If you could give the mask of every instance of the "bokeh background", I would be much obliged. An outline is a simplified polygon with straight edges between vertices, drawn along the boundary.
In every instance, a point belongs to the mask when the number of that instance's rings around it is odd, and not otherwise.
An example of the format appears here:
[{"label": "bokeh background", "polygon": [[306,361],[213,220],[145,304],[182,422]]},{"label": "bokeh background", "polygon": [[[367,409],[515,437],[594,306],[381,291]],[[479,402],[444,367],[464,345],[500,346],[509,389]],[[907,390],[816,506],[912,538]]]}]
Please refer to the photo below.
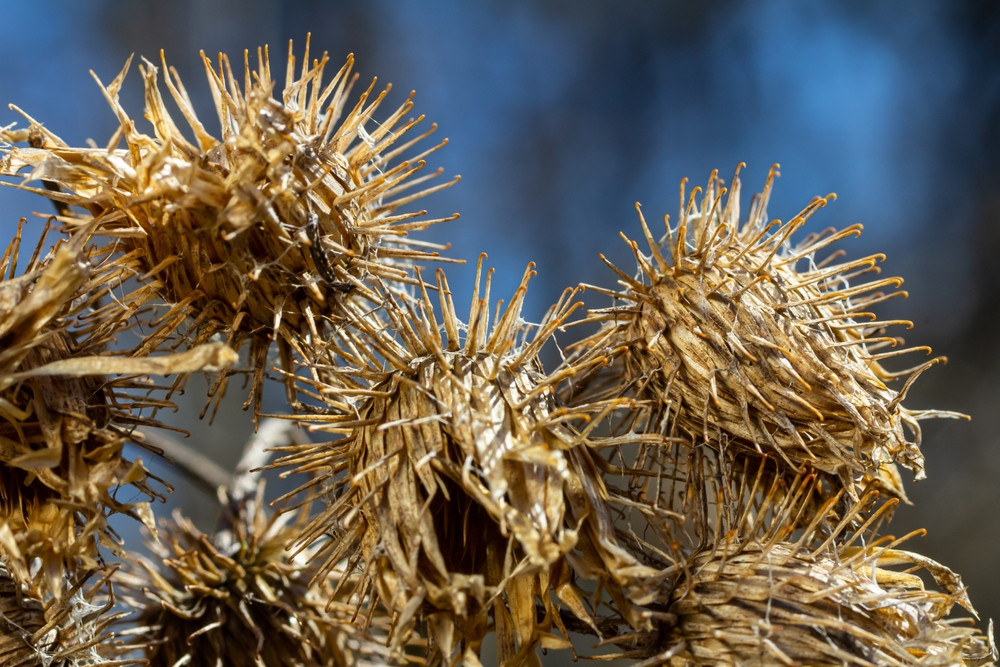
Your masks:
[{"label": "bokeh background", "polygon": [[[892,533],[927,527],[928,536],[908,544],[960,572],[984,618],[1000,619],[1000,158],[1000,5],[994,2],[649,1],[322,2],[318,0],[177,0],[166,2],[92,0],[5,4],[0,52],[0,102],[14,102],[70,143],[107,142],[117,123],[87,70],[110,82],[131,52],[156,60],[161,47],[185,82],[210,130],[212,115],[199,52],[239,54],[268,43],[278,72],[292,38],[298,53],[310,31],[314,55],[328,49],[333,66],[353,51],[364,83],[373,75],[396,84],[386,109],[416,88],[416,107],[452,141],[435,161],[463,182],[426,202],[434,214],[462,213],[462,218],[427,235],[452,244],[451,256],[473,260],[483,250],[497,271],[494,295],[509,295],[529,260],[538,265],[525,316],[539,318],[564,287],[584,281],[612,286],[615,278],[597,258],[601,252],[629,271],[634,263],[617,232],[638,233],[633,203],[640,200],[650,221],[676,211],[679,179],[703,183],[715,167],[726,177],[744,160],[744,196],[759,189],[772,162],[783,165],[769,214],[787,220],[814,196],[836,191],[839,199],[815,218],[812,229],[863,223],[865,234],[842,245],[853,257],[885,251],[885,274],[904,276],[910,299],[890,301],[882,313],[915,321],[907,342],[930,345],[951,362],[924,375],[909,395],[908,406],[966,411],[974,420],[924,422],[928,480],[907,486],[914,505],[898,510]],[[188,424],[194,445],[231,467],[250,428],[238,407],[224,411],[214,426]],[[45,201],[0,187],[0,239],[6,244],[19,217],[49,210]],[[181,476],[163,471],[178,490],[171,502],[203,518],[213,505]],[[134,70],[122,96],[127,109],[140,116],[142,83]],[[471,291],[472,268],[449,267],[450,280],[464,303]],[[185,398],[196,415],[204,397],[193,383]],[[0,107],[0,124],[24,121]]]}]

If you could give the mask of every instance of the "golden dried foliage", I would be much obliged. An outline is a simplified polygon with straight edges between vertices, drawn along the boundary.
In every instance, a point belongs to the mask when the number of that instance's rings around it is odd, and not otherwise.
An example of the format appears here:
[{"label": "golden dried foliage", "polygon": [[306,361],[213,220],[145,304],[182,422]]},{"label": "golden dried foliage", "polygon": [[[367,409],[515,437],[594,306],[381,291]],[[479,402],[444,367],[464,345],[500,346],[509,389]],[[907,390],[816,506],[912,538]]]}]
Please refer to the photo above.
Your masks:
[{"label": "golden dried foliage", "polygon": [[[714,172],[705,190],[682,191],[679,220],[658,240],[639,213],[644,249],[625,236],[638,264],[635,277],[615,267],[619,288],[594,288],[618,304],[578,315],[580,288],[565,291],[537,326],[521,317],[531,266],[508,304],[491,309],[489,272],[479,263],[468,318],[459,319],[443,269],[429,285],[414,263],[438,259],[439,246],[408,236],[440,221],[409,205],[455,181],[430,184],[424,160],[443,143],[411,153],[435,128],[415,134],[411,96],[378,123],[374,116],[389,92],[370,86],[350,105],[353,57],[325,84],[326,55],[310,61],[308,46],[300,68],[290,46],[283,90],[277,92],[266,48],[236,77],[227,58],[203,59],[222,134],[206,132],[177,73],[161,61],[168,98],[161,95],[156,65],[140,65],[152,135],[142,133],[117,99],[129,67],[102,89],[121,126],[105,147],[71,147],[25,113],[28,129],[0,128],[1,149],[0,172],[55,203],[60,239],[46,253],[44,237],[23,270],[17,269],[21,231],[0,258],[0,658],[15,665],[127,664],[137,650],[154,665],[478,664],[491,634],[502,665],[539,665],[541,651],[564,650],[576,658],[627,657],[645,664],[985,664],[997,659],[991,636],[953,618],[954,603],[975,614],[957,574],[877,533],[905,494],[900,466],[923,478],[919,420],[954,413],[912,410],[902,404],[915,378],[940,359],[892,372],[884,360],[915,350],[889,334],[871,307],[902,293],[897,278],[875,278],[882,255],[849,261],[831,247],[861,227],[794,236],[833,196],[815,200],[786,224],[766,217],[775,168],[744,219],[739,210],[739,169],[727,191]],[[106,520],[114,512],[141,518],[155,534],[149,502],[160,495],[142,461],[123,455],[129,442],[154,453],[156,414],[193,372],[216,372],[209,396],[220,399],[245,348],[255,424],[266,379],[284,384],[288,419],[307,425],[321,440],[272,447],[282,456],[271,464],[257,451],[224,494],[218,530],[208,534],[177,515],[152,551],[112,579],[136,614],[128,647],[108,633],[111,570],[101,546],[122,558]],[[270,510],[252,465],[306,478]],[[568,347],[555,337],[580,324],[592,332]],[[542,365],[547,349],[571,352],[553,368]],[[597,655],[585,655],[579,634],[598,638]],[[127,484],[142,493],[139,501],[117,499]],[[179,110],[190,138],[175,124],[167,103]]]}]

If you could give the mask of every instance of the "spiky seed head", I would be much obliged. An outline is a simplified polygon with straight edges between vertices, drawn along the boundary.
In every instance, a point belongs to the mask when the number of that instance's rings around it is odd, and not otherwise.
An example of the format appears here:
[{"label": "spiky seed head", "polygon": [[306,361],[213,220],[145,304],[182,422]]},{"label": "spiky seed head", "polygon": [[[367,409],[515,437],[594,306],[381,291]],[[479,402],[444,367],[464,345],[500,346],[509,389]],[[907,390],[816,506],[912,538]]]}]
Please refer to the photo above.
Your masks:
[{"label": "spiky seed head", "polygon": [[[976,616],[958,575],[930,559],[897,547],[923,530],[898,538],[878,536],[899,499],[878,503],[879,492],[872,490],[840,512],[839,496],[847,496],[843,488],[810,513],[803,509],[820,489],[816,473],[797,476],[788,490],[775,483],[768,492],[729,500],[718,510],[734,519],[721,525],[714,538],[676,563],[663,586],[667,596],[662,605],[650,610],[655,623],[652,633],[618,641],[630,657],[643,659],[642,665],[778,664],[853,665],[980,664],[996,659],[991,630],[984,634],[950,614],[956,603]],[[824,516],[836,510],[840,516]]]},{"label": "spiky seed head", "polygon": [[141,558],[131,563],[130,571],[117,579],[129,603],[139,611],[137,636],[133,645],[143,650],[150,665],[168,667],[179,664],[248,667],[346,664],[347,656],[360,665],[371,659],[377,664],[391,664],[385,645],[348,622],[352,606],[329,604],[330,584],[325,580],[311,586],[316,569],[307,552],[289,560],[284,546],[299,533],[290,513],[281,518],[268,510],[260,483],[255,496],[237,501],[223,492],[224,515],[219,532],[206,535],[178,513],[159,530],[163,543],[150,543],[160,560],[156,563]]},{"label": "spiky seed head", "polygon": [[[830,244],[861,233],[861,225],[814,233],[795,243],[792,235],[834,197],[817,198],[788,222],[767,219],[766,208],[777,171],[774,167],[745,219],[741,220],[739,169],[727,192],[714,172],[704,190],[696,189],[687,199],[682,182],[680,215],[676,226],[667,225],[664,239],[656,240],[640,211],[641,227],[650,255],[642,254],[638,243],[629,240],[640,270],[635,278],[612,266],[626,289],[611,293],[626,305],[592,313],[592,319],[607,322],[601,331],[580,344],[580,350],[616,348],[622,353],[619,381],[610,391],[637,396],[658,405],[649,423],[652,430],[775,458],[796,471],[806,466],[838,477],[855,499],[869,483],[879,483],[887,493],[905,498],[895,464],[909,468],[917,479],[924,478],[918,419],[953,413],[908,410],[900,404],[915,377],[942,357],[905,371],[891,372],[880,364],[884,358],[927,348],[895,349],[900,341],[883,333],[891,325],[912,326],[904,321],[880,321],[867,309],[898,294],[899,278],[883,278],[857,284],[857,279],[877,272],[881,255],[837,263],[839,252],[819,256]],[[896,377],[906,378],[899,389],[888,385]]]},{"label": "spiky seed head", "polygon": [[[424,212],[410,209],[410,203],[455,182],[426,186],[426,181],[441,172],[420,176],[427,156],[445,143],[411,155],[411,148],[435,129],[413,136],[422,117],[407,120],[413,95],[378,123],[373,119],[390,88],[377,93],[374,80],[352,107],[348,105],[353,57],[326,84],[323,79],[329,56],[310,61],[308,43],[298,72],[290,44],[284,89],[276,92],[267,49],[258,50],[256,71],[245,56],[242,86],[222,53],[217,68],[202,54],[222,134],[213,138],[197,117],[177,73],[161,58],[166,87],[194,136],[192,142],[175,123],[160,92],[157,66],[146,60],[140,68],[145,84],[146,116],[152,124],[153,135],[142,134],[117,98],[130,64],[103,90],[121,125],[107,148],[72,148],[31,118],[29,130],[3,130],[5,141],[30,141],[32,148],[6,148],[0,171],[11,176],[29,167],[28,180],[42,179],[63,191],[33,189],[61,204],[80,207],[87,213],[67,216],[73,224],[96,216],[100,234],[115,237],[124,253],[136,250],[137,273],[156,287],[146,298],[167,302],[171,309],[158,320],[144,344],[150,350],[183,325],[194,323],[193,339],[199,343],[218,333],[239,350],[248,339],[255,374],[250,396],[259,398],[269,347],[276,339],[284,366],[305,346],[320,349],[348,294],[365,294],[369,278],[408,281],[411,261],[436,257],[439,246],[407,239],[407,233],[443,221],[421,218]],[[212,392],[226,385],[224,372]]]},{"label": "spiky seed head", "polygon": [[[546,374],[537,358],[540,350],[576,308],[569,290],[535,331],[519,316],[531,274],[530,266],[510,303],[489,323],[489,272],[483,290],[481,257],[467,326],[458,320],[444,273],[438,272],[439,320],[425,285],[413,300],[388,296],[384,312],[391,325],[358,317],[358,328],[370,343],[372,368],[389,367],[371,376],[372,385],[350,413],[317,422],[317,428],[346,434],[342,440],[308,446],[286,456],[278,465],[318,476],[305,486],[328,485],[330,504],[305,530],[304,542],[335,536],[324,548],[327,565],[365,563],[358,595],[386,605],[397,616],[393,642],[402,642],[417,624],[425,624],[435,659],[452,660],[455,649],[462,646],[461,660],[474,661],[493,620],[500,659],[523,665],[538,647],[568,647],[554,603],[555,598],[592,623],[573,581],[575,571],[621,593],[625,579],[649,573],[615,544],[612,515],[585,436],[572,427],[573,416],[555,402],[557,383],[575,369]],[[338,397],[343,383],[332,383]]]}]

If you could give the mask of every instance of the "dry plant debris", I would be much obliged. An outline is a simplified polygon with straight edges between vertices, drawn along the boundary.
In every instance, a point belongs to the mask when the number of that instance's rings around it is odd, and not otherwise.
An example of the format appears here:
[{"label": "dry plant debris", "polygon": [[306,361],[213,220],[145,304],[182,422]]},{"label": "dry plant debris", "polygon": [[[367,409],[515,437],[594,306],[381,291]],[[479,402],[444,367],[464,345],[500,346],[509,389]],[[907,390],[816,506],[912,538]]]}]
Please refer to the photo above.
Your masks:
[{"label": "dry plant debris", "polygon": [[[903,407],[909,386],[939,358],[896,372],[887,359],[911,351],[885,329],[908,322],[878,320],[872,307],[899,294],[899,278],[877,278],[880,255],[849,261],[832,245],[861,231],[859,226],[794,236],[833,196],[816,199],[787,223],[767,218],[776,167],[742,219],[739,170],[727,189],[714,172],[705,188],[682,194],[679,218],[658,238],[640,214],[636,275],[613,266],[619,286],[569,288],[536,326],[521,315],[532,266],[507,304],[491,306],[491,275],[480,258],[468,317],[459,318],[444,269],[425,282],[420,264],[439,260],[440,246],[410,236],[442,221],[410,205],[453,183],[424,172],[426,157],[445,143],[416,148],[434,129],[409,116],[413,95],[380,119],[377,112],[390,91],[370,86],[351,102],[353,57],[326,83],[327,54],[310,61],[308,44],[300,66],[290,44],[283,89],[278,90],[266,47],[235,76],[228,58],[203,59],[222,134],[205,130],[176,71],[144,60],[140,67],[151,134],[143,133],[118,100],[129,66],[102,89],[121,126],[105,147],[71,147],[25,112],[28,128],[0,128],[0,173],[51,201],[57,210],[27,263],[18,268],[24,220],[0,263],[0,660],[15,665],[209,665],[479,664],[491,634],[501,665],[536,665],[555,651],[581,660],[627,657],[643,664],[988,664],[997,658],[991,635],[953,615],[954,604],[975,613],[958,575],[881,534],[906,490],[901,468],[923,478],[919,420],[957,414]],[[257,443],[221,494],[220,523],[207,533],[180,515],[156,528],[151,504],[168,491],[125,446],[158,456],[158,414],[193,373],[212,373],[208,407],[224,393],[233,372],[249,375],[248,418],[261,428],[260,400],[265,381],[283,385],[288,406],[281,418],[305,426],[311,438],[270,440],[272,462]],[[127,557],[106,521],[113,512],[134,516],[150,529],[151,558]],[[253,467],[297,476],[301,486],[270,505]],[[615,299],[608,308],[584,311],[577,300],[586,289]],[[116,588],[133,617],[122,621],[111,609]],[[140,500],[118,500],[124,485],[139,491]],[[547,369],[548,349],[569,351]]]}]

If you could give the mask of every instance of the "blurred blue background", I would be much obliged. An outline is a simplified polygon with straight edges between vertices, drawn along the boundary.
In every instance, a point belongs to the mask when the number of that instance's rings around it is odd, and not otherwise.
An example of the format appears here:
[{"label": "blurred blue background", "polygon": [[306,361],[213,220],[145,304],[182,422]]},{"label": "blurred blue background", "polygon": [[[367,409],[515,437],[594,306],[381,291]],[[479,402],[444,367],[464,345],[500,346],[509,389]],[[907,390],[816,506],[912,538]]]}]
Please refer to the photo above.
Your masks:
[{"label": "blurred blue background", "polygon": [[[885,274],[904,276],[910,299],[890,302],[882,312],[916,322],[906,340],[948,356],[951,362],[924,375],[910,394],[908,406],[968,411],[973,422],[924,422],[929,480],[907,486],[915,506],[899,509],[892,533],[925,526],[930,535],[907,545],[960,571],[982,615],[1000,619],[1000,446],[1000,168],[1000,7],[994,2],[645,2],[631,1],[447,2],[216,0],[9,3],[4,9],[5,37],[0,42],[0,101],[16,103],[69,143],[107,142],[117,123],[87,70],[110,82],[131,52],[156,60],[161,47],[179,72],[211,132],[215,130],[199,52],[226,52],[238,62],[243,50],[270,43],[275,71],[282,72],[288,40],[294,38],[298,55],[310,30],[314,55],[329,50],[333,72],[349,51],[355,53],[362,84],[374,75],[395,85],[386,110],[416,89],[416,107],[452,141],[433,161],[464,180],[425,203],[435,215],[460,211],[462,218],[427,235],[452,244],[451,256],[472,260],[485,249],[497,271],[494,296],[509,296],[529,260],[539,265],[524,315],[538,319],[563,288],[581,281],[613,286],[615,277],[597,259],[600,251],[629,272],[635,264],[617,232],[638,233],[633,203],[640,200],[651,222],[676,212],[679,180],[702,184],[715,167],[727,178],[742,160],[745,199],[760,187],[772,162],[783,166],[768,213],[787,220],[816,195],[837,192],[838,200],[815,217],[812,229],[863,223],[865,235],[842,245],[852,257],[885,251]],[[0,231],[5,244],[19,216],[50,211],[47,202],[0,187]],[[197,515],[206,500],[175,475],[176,501]],[[238,409],[218,422],[222,441],[250,432]],[[140,116],[142,83],[134,70],[122,95],[125,107]],[[464,303],[470,293],[472,266],[448,268],[450,280]],[[203,396],[192,388],[186,397],[199,412]],[[236,449],[216,454],[225,466],[237,457]],[[0,124],[23,121],[3,107]]]}]

